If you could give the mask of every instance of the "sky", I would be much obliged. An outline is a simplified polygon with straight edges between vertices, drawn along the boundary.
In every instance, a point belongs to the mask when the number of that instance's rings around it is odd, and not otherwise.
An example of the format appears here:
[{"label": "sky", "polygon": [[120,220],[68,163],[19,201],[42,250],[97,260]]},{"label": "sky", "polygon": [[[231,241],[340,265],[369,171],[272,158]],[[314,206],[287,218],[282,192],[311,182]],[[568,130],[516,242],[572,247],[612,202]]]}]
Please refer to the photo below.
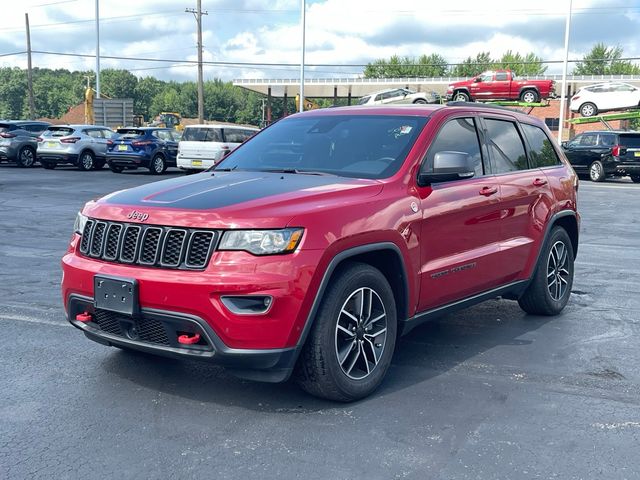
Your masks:
[{"label": "sky", "polygon": [[[564,29],[569,0],[539,0],[532,2],[497,0],[459,0],[455,2],[419,0],[396,2],[377,0],[306,0],[306,77],[351,77],[362,75],[362,65],[391,55],[414,56],[439,52],[452,64],[483,51],[489,51],[493,57],[500,57],[507,49],[524,54],[532,52],[546,60],[562,60],[564,56]],[[301,54],[300,0],[202,0],[202,7],[208,14],[203,17],[204,61],[221,63],[205,66],[205,79],[298,79]],[[196,8],[196,0],[99,0],[101,68],[126,68],[139,77],[152,76],[165,80],[195,80],[197,73],[194,63],[181,65],[178,61],[197,61],[196,20],[185,8]],[[10,55],[26,51],[25,12],[30,16],[32,50],[40,52],[33,55],[34,67],[84,70],[95,69],[96,34],[95,25],[96,0],[0,0],[0,66],[27,66],[26,54]],[[597,42],[624,48],[624,57],[640,57],[640,0],[573,0],[569,59],[580,59]],[[561,64],[550,64],[547,73],[561,73]],[[134,60],[110,59],[106,56],[138,58]],[[139,60],[144,58],[169,60],[165,62]]]}]

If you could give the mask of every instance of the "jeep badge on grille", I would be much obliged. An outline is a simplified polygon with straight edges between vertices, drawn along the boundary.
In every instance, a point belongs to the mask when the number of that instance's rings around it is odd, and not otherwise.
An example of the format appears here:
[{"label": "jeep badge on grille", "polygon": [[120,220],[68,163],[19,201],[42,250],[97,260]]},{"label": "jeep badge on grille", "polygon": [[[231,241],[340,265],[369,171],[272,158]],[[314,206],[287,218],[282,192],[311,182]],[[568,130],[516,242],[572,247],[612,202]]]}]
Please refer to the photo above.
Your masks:
[{"label": "jeep badge on grille", "polygon": [[150,216],[146,213],[134,210],[128,214],[127,217],[128,219],[135,220],[142,222],[146,221],[149,217]]}]

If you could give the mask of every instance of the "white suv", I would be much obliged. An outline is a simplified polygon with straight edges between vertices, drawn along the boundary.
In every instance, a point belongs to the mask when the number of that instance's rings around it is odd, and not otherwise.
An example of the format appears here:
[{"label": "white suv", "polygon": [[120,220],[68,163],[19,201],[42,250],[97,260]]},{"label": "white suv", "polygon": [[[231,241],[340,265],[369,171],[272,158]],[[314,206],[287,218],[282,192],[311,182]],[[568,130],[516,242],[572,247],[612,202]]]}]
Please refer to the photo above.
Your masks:
[{"label": "white suv", "polygon": [[640,105],[640,89],[629,84],[619,83],[602,83],[592,85],[579,89],[571,99],[570,108],[572,112],[579,112],[584,117],[588,117],[596,115],[600,112],[604,111],[633,108],[638,108]]},{"label": "white suv", "polygon": [[260,130],[256,127],[220,124],[203,124],[186,126],[178,146],[177,167],[185,171],[205,170],[216,164],[230,152]]},{"label": "white suv", "polygon": [[433,104],[441,102],[441,96],[436,92],[431,91],[425,92],[417,92],[404,88],[398,88],[396,89],[388,89],[375,92],[360,98],[357,105],[370,105],[393,104]]}]

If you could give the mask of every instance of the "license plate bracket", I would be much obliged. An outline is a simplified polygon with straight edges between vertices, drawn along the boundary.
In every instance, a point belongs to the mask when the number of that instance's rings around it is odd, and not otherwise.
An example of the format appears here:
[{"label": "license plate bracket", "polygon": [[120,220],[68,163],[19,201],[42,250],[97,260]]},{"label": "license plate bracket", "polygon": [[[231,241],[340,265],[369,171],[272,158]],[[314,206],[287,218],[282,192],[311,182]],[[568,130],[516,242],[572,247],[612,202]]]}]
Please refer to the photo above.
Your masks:
[{"label": "license plate bracket", "polygon": [[138,289],[138,283],[136,279],[111,276],[94,275],[94,303],[96,308],[116,312],[134,317],[138,315],[139,310]]}]

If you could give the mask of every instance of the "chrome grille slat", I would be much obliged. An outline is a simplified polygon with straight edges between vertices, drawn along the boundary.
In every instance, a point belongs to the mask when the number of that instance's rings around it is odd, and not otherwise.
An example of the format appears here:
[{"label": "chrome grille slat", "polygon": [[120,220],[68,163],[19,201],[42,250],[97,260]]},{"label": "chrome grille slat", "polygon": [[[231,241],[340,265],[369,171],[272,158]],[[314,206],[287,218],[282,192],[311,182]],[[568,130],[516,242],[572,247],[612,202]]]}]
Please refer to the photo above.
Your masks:
[{"label": "chrome grille slat", "polygon": [[191,270],[205,269],[221,233],[213,230],[190,229],[161,226],[87,219],[79,244],[80,254],[109,262],[142,265],[148,267]]}]

